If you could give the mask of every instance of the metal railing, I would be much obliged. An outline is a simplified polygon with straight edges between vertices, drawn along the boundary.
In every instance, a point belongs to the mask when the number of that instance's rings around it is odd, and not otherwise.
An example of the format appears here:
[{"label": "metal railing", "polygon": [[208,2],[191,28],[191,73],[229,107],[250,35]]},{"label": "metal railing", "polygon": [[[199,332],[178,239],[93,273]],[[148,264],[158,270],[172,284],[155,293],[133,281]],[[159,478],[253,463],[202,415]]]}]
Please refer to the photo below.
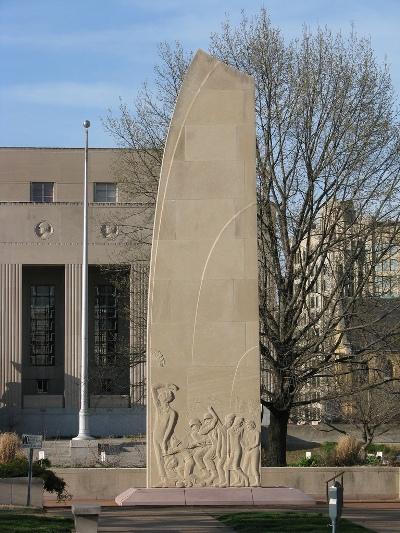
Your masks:
[{"label": "metal railing", "polygon": [[329,502],[329,483],[335,480],[340,477],[340,481],[343,488],[344,487],[343,482],[343,476],[345,473],[345,471],[342,471],[326,481],[326,500],[328,504]]}]

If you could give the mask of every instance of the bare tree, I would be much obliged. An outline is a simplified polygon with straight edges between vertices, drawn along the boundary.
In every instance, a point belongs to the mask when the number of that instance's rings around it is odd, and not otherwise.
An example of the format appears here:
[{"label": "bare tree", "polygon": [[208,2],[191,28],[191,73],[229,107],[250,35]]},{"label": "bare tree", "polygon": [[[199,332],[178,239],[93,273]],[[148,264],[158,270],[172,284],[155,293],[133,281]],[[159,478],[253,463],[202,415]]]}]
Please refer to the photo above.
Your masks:
[{"label": "bare tree", "polygon": [[[399,239],[399,125],[388,67],[377,65],[368,40],[360,38],[352,31],[347,38],[323,28],[313,33],[305,28],[300,38],[286,42],[278,30],[273,27],[264,9],[251,20],[244,15],[238,28],[226,21],[220,33],[211,35],[210,52],[225,62],[252,76],[256,83],[257,173],[260,282],[260,345],[263,373],[262,402],[271,413],[267,454],[269,465],[285,465],[287,425],[293,410],[337,397],[338,389],[330,386],[339,376],[351,374],[365,359],[364,354],[373,351],[375,339],[356,351],[346,345],[346,334],[353,329],[371,331],[391,313],[384,310],[373,318],[359,311],[360,298],[372,307],[378,305],[376,276],[383,261],[396,256]],[[173,104],[190,57],[178,46],[172,49],[164,45],[161,49],[162,68],[157,68],[155,89],[143,88],[132,116],[123,104],[118,119],[108,118],[106,125],[133,159],[127,162],[127,183],[134,183],[134,192],[146,163],[141,158],[155,162],[140,194],[154,201],[162,150]],[[360,385],[360,390],[379,386],[380,380]],[[391,336],[397,326],[384,334]],[[140,163],[135,159],[138,150]]]},{"label": "bare tree", "polygon": [[400,415],[399,388],[395,387],[393,381],[379,386],[360,391],[356,387],[356,392],[346,396],[346,388],[348,394],[348,387],[345,387],[345,391],[342,391],[343,395],[330,401],[323,417],[324,426],[330,428],[322,431],[336,431],[343,434],[352,435],[363,442],[363,448],[365,452],[367,446],[372,443],[379,437],[385,434],[398,425]]},{"label": "bare tree", "polygon": [[[286,440],[287,424],[293,408],[330,397],[329,382],[339,374],[350,372],[360,364],[360,354],[343,348],[343,339],[357,312],[358,299],[369,294],[373,272],[398,239],[399,134],[393,92],[387,67],[378,67],[368,41],[357,37],[353,32],[346,38],[321,29],[313,33],[304,28],[302,37],[286,44],[279,31],[272,27],[264,10],[252,20],[244,17],[238,29],[225,24],[222,33],[212,36],[211,51],[225,61],[253,76],[256,82],[257,150],[259,194],[260,305],[262,363],[268,379],[263,382],[262,402],[271,412],[267,457],[269,465],[284,465],[286,461]],[[367,315],[356,325],[360,330],[373,327]],[[381,243],[378,254],[373,244],[378,235]],[[384,320],[384,313],[375,320]]]}]

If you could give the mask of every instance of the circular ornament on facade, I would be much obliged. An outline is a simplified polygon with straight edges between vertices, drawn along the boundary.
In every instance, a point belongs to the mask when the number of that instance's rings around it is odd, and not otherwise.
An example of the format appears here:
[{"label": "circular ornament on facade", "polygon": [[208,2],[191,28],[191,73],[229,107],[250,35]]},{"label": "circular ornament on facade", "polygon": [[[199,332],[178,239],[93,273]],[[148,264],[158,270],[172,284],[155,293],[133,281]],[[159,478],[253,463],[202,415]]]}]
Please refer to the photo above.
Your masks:
[{"label": "circular ornament on facade", "polygon": [[49,222],[45,221],[42,221],[37,224],[36,225],[34,229],[35,233],[38,237],[42,239],[46,239],[52,235],[53,231],[53,227]]},{"label": "circular ornament on facade", "polygon": [[118,225],[114,223],[107,222],[103,224],[102,224],[100,229],[102,234],[104,238],[110,239],[114,239],[118,236],[119,230]]}]

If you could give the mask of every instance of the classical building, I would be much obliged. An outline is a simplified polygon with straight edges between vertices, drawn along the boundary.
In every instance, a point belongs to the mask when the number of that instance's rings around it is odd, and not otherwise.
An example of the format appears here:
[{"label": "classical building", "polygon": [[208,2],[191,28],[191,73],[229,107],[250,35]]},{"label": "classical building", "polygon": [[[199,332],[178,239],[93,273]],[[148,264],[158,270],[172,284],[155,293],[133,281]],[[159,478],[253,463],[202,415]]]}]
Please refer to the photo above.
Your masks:
[{"label": "classical building", "polygon": [[[82,254],[82,210],[84,149],[44,148],[0,148],[0,430],[13,429],[23,432],[37,432],[49,436],[73,436],[77,433],[80,396],[80,329]],[[132,241],[129,229],[137,225],[141,215],[140,205],[130,202],[117,187],[115,172],[118,149],[90,149],[89,165],[89,384],[92,432],[97,435],[123,435],[145,432],[144,397],[145,306],[148,270],[147,261],[130,263]]]}]

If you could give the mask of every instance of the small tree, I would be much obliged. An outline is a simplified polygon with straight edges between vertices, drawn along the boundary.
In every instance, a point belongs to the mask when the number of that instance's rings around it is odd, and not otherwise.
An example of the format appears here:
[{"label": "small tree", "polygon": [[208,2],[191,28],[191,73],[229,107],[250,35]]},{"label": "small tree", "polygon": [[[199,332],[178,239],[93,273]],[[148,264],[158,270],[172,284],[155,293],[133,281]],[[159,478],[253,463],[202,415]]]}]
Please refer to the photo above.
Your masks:
[{"label": "small tree", "polygon": [[397,383],[389,382],[376,387],[372,387],[361,390],[357,390],[361,387],[355,387],[355,393],[351,394],[348,386],[343,390],[341,395],[329,402],[322,421],[331,429],[346,435],[354,436],[363,443],[363,451],[378,438],[397,426],[400,419],[400,407],[399,396],[400,392]]},{"label": "small tree", "polygon": [[[351,374],[360,364],[362,353],[346,350],[343,343],[352,318],[358,317],[358,301],[375,294],[375,275],[381,262],[391,255],[399,242],[399,126],[388,68],[377,64],[368,40],[360,38],[352,31],[347,38],[323,28],[313,33],[305,28],[300,38],[285,42],[279,30],[273,28],[264,9],[251,20],[245,16],[237,28],[225,22],[221,32],[211,35],[210,53],[254,78],[257,144],[257,181],[260,283],[260,346],[263,374],[262,402],[271,412],[267,454],[268,465],[285,465],[287,425],[293,409],[336,397],[338,390],[328,391],[339,375]],[[109,115],[104,124],[124,149],[122,160],[126,185],[134,194],[145,199],[144,206],[153,211],[163,146],[174,103],[190,58],[178,44],[174,49],[163,44],[161,48],[161,66],[157,67],[154,90],[145,85],[136,102],[133,115],[123,103],[118,118]],[[388,315],[384,313],[373,321],[364,314],[357,328],[370,329]]]}]

